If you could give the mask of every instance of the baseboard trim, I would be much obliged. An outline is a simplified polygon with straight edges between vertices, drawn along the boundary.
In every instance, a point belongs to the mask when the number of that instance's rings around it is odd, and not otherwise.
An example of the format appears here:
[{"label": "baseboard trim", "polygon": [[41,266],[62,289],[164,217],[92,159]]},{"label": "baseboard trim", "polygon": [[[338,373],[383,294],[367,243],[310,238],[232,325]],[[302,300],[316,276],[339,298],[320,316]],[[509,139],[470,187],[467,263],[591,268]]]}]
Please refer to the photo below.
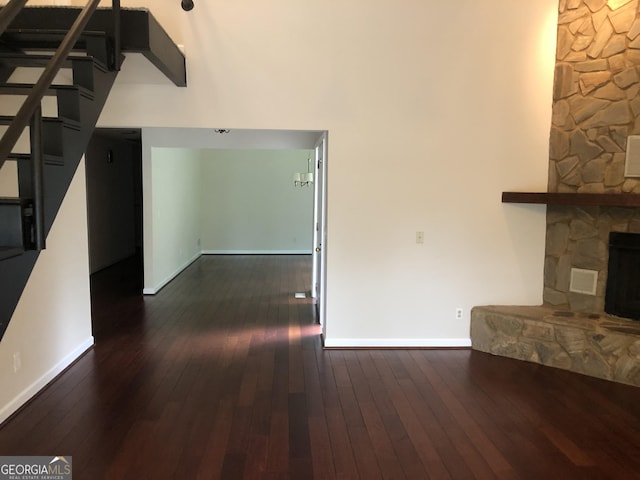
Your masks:
[{"label": "baseboard trim", "polygon": [[470,338],[431,339],[404,339],[400,338],[380,339],[363,339],[357,338],[337,339],[323,338],[324,342],[324,348],[341,348],[345,349],[352,348],[467,348],[471,347],[471,342]]},{"label": "baseboard trim", "polygon": [[202,253],[204,255],[305,255],[312,254],[312,250],[203,250]]},{"label": "baseboard trim", "polygon": [[34,382],[0,409],[0,425],[4,422],[28,402],[45,387],[67,368],[72,364],[94,345],[94,338],[91,336],[82,342],[79,346],[66,356]]},{"label": "baseboard trim", "polygon": [[142,290],[143,295],[156,295],[159,291],[176,277],[184,270],[199,258],[202,254],[202,252],[199,252],[177,269],[160,283],[154,287],[146,287]]}]

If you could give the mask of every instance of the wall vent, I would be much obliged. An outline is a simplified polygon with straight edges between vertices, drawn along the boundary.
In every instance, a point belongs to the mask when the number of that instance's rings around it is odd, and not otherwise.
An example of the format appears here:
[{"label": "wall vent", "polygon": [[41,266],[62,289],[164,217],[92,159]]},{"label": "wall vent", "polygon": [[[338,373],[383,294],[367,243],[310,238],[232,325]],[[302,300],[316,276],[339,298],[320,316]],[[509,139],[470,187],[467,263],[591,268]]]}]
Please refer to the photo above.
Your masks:
[{"label": "wall vent", "polygon": [[576,268],[572,268],[571,272],[569,292],[579,293],[589,295],[596,295],[598,272],[593,270],[588,270]]},{"label": "wall vent", "polygon": [[627,142],[624,177],[640,177],[640,135],[632,135],[627,137]]}]

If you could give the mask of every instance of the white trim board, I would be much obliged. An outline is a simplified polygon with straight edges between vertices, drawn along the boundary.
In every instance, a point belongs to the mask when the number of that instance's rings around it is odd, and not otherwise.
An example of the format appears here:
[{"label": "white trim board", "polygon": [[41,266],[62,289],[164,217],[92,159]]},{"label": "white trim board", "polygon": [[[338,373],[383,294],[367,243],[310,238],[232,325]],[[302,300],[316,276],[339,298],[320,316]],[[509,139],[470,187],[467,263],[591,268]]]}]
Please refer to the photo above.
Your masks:
[{"label": "white trim board", "polygon": [[324,344],[325,348],[454,348],[471,347],[471,338],[440,339],[413,339],[391,338],[387,339],[383,338],[369,339],[354,338],[346,339],[325,339]]},{"label": "white trim board", "polygon": [[203,250],[201,254],[208,255],[293,255],[312,254],[312,250],[307,250]]},{"label": "white trim board", "polygon": [[184,270],[199,258],[202,254],[202,252],[199,252],[190,259],[162,281],[154,287],[149,287],[143,288],[142,295],[154,295],[157,293],[172,280],[180,274]]},{"label": "white trim board", "polygon": [[94,338],[91,336],[82,342],[79,346],[66,356],[34,382],[21,392],[4,406],[0,410],[0,424],[6,420],[38,393],[68,367],[94,345]]}]

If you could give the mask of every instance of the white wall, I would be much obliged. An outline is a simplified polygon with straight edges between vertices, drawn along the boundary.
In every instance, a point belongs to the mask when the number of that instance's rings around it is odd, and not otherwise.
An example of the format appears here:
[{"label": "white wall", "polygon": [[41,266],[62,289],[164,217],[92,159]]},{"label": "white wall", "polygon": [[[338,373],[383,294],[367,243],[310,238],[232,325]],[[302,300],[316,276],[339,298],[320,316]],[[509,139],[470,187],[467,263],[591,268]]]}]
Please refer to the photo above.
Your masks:
[{"label": "white wall", "polygon": [[[89,275],[84,162],[82,160],[47,239],[47,249],[42,252],[19,302],[11,321],[0,344],[0,423],[4,420],[93,344],[91,329],[91,314],[89,290]],[[22,367],[17,373],[13,373],[13,354],[20,352]],[[61,276],[64,271],[64,282]]]},{"label": "white wall", "polygon": [[[526,2],[487,0],[480,2],[349,1],[197,2],[191,14],[181,12],[177,2],[165,0],[153,4],[152,10],[175,11],[161,20],[184,47],[188,60],[188,89],[167,85],[117,84],[99,122],[103,126],[117,126],[329,130],[328,217],[327,344],[466,344],[469,338],[469,310],[473,305],[493,303],[534,304],[541,302],[544,237],[544,207],[502,206],[500,191],[546,187],[557,0]],[[415,245],[415,231],[426,231],[425,245]],[[464,320],[453,318],[456,307],[464,307]]]},{"label": "white wall", "polygon": [[[196,2],[196,10],[184,14],[175,0],[156,0],[151,9],[175,40],[184,44],[188,60],[189,88],[181,89],[168,84],[117,83],[100,121],[102,126],[170,127],[329,130],[327,344],[455,344],[469,339],[468,309],[475,304],[500,303],[524,304],[541,302],[544,237],[544,208],[500,205],[500,191],[508,189],[545,189],[546,179],[557,0],[526,2],[487,0],[480,2],[349,1]],[[0,421],[91,343],[84,174],[80,167],[50,235],[47,245],[0,346]],[[182,256],[179,245],[160,235],[151,239],[172,261],[166,266],[162,255],[152,261],[159,279],[188,256],[195,238],[185,238]],[[144,160],[146,196],[153,183],[168,184],[167,175],[153,175],[149,156]],[[23,370],[13,375],[11,355],[22,351]],[[168,209],[145,202],[145,215],[160,212],[161,222]],[[414,243],[416,229],[427,232],[423,247]],[[465,309],[464,321],[453,320],[458,305]],[[163,142],[156,137],[145,144],[148,150]],[[135,72],[124,72],[123,78],[136,78]],[[123,0],[124,7],[138,2]]]},{"label": "white wall", "polygon": [[151,158],[145,158],[143,153],[143,170],[148,177],[143,182],[143,191],[146,187],[151,194],[146,196],[143,203],[145,221],[151,228],[145,231],[145,240],[144,257],[145,262],[144,277],[144,293],[154,294],[200,255],[200,226],[202,199],[200,153],[196,150],[160,148],[154,148],[151,152]]},{"label": "white wall", "polygon": [[203,207],[202,212],[202,249],[209,253],[311,253],[312,245],[313,199],[313,188],[297,187],[293,185],[293,172],[307,172],[309,157],[312,169],[314,162],[314,152],[309,150],[202,150]]}]

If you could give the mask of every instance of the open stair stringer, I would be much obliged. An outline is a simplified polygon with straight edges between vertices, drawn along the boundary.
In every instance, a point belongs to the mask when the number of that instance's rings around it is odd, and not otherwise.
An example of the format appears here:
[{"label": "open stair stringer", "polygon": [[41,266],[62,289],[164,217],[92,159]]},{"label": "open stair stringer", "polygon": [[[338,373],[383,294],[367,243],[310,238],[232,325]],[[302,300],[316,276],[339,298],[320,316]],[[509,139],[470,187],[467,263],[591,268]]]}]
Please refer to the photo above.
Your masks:
[{"label": "open stair stringer", "polygon": [[[81,101],[80,112],[80,119],[75,128],[63,128],[61,132],[64,149],[64,163],[55,165],[45,165],[45,209],[44,214],[46,235],[50,231],[81,159],[85,152],[100,114],[115,80],[118,72],[102,68],[94,68],[94,76],[93,99]],[[0,328],[0,340],[4,334],[40,254],[40,252],[33,250],[26,250],[20,255],[5,259],[0,264]]]},{"label": "open stair stringer", "polygon": [[[58,113],[52,117],[42,116],[42,105],[31,118],[30,130],[31,140],[29,154],[15,148],[0,158],[0,169],[5,162],[16,162],[19,196],[0,197],[0,341],[4,335],[34,268],[79,164],[85,152],[100,114],[115,80],[124,52],[141,53],[178,87],[186,87],[186,61],[183,53],[147,9],[122,9],[115,7],[95,10],[82,29],[76,27],[76,19],[82,16],[80,7],[24,7],[17,14],[7,29],[0,31],[0,96],[30,96],[31,89],[39,95],[56,96]],[[59,68],[71,69],[72,75],[71,84],[50,84],[44,93],[18,74],[21,69],[49,69],[48,52],[65,43],[64,63]],[[17,132],[23,125],[19,112],[13,117],[0,112],[0,128],[7,128],[4,136],[13,142],[7,132]],[[72,31],[75,39],[66,43],[66,32]],[[8,150],[9,141],[0,142],[3,149]],[[95,6],[95,0],[89,0],[88,6]]]}]

